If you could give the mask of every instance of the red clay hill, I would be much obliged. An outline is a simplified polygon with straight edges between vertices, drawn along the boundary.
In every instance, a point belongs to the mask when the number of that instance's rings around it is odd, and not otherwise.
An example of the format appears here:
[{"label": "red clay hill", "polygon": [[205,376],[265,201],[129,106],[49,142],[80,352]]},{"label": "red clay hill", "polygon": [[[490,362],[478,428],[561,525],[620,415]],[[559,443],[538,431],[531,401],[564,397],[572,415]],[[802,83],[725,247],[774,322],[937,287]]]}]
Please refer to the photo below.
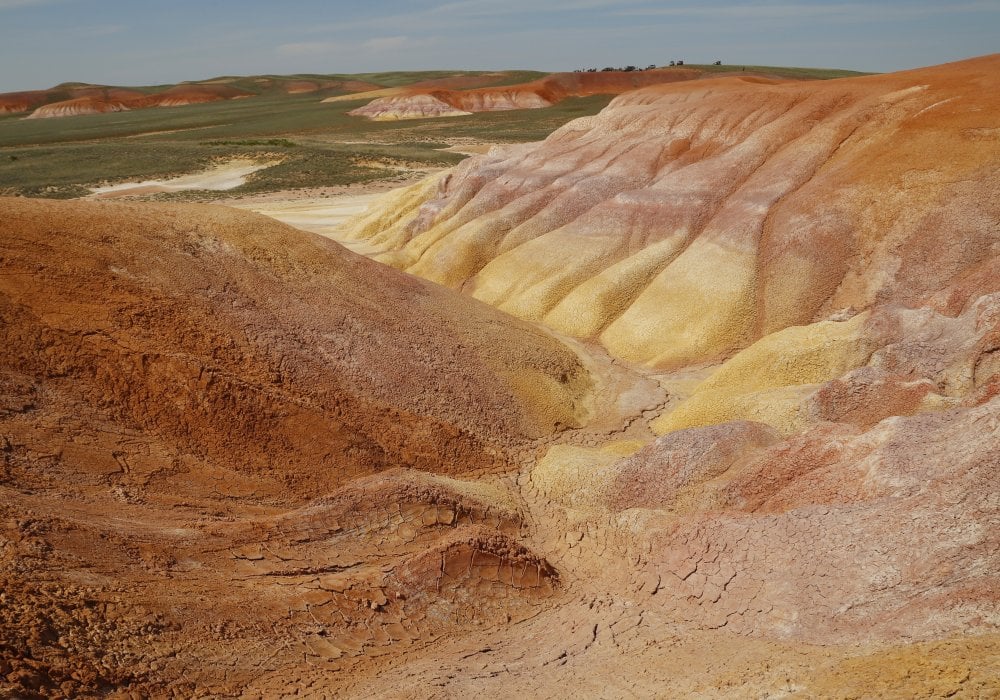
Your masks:
[{"label": "red clay hill", "polygon": [[617,95],[644,87],[738,74],[743,80],[806,79],[850,73],[843,71],[751,67],[695,66],[687,67],[673,66],[668,68],[589,71],[554,73],[532,81],[507,85],[497,85],[436,81],[430,81],[353,95],[327,98],[327,102],[371,98],[371,102],[350,112],[354,115],[382,121],[464,115],[479,112],[542,108],[549,107],[571,97],[584,97],[594,95]]},{"label": "red clay hill", "polygon": [[349,113],[377,120],[389,120],[460,115],[479,112],[549,107],[569,97],[579,97],[598,94],[615,95],[649,85],[697,79],[702,73],[694,69],[674,69],[662,70],[555,73],[534,81],[512,85],[476,87],[469,89],[439,85],[417,85],[362,95],[354,95],[352,99],[368,96],[376,97],[370,103]]},{"label": "red clay hill", "polygon": [[53,118],[160,107],[175,107],[251,97],[260,94],[285,94],[292,95],[310,93],[337,94],[347,92],[362,92],[378,89],[379,85],[365,81],[349,79],[306,78],[275,76],[256,78],[225,78],[201,82],[182,83],[175,86],[137,89],[95,85],[68,84],[45,90],[0,94],[0,114],[23,114],[30,119]]},{"label": "red clay hill", "polygon": [[[294,75],[280,76],[224,77],[205,81],[187,82],[171,86],[132,88],[74,83],[63,84],[47,90],[0,93],[0,114],[22,114],[31,119],[63,117],[159,107],[174,107],[250,97],[261,94],[276,95],[318,94],[324,97],[340,95],[365,94],[387,90],[391,92],[399,88],[388,88],[363,76]],[[482,73],[459,72],[455,74],[422,79],[423,73],[391,73],[372,76],[374,80],[382,79],[391,83],[410,81],[414,89],[454,89],[480,87],[510,79],[510,73],[502,71]]]}]

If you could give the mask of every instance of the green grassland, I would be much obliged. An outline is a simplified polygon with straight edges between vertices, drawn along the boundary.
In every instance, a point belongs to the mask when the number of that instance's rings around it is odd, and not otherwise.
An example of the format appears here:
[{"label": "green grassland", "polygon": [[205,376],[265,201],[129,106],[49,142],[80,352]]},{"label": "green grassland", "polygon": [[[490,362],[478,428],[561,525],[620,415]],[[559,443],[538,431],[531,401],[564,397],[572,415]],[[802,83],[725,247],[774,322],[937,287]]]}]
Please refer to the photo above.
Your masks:
[{"label": "green grassland", "polygon": [[443,151],[457,136],[492,142],[538,141],[569,120],[597,112],[610,101],[609,97],[570,99],[550,109],[476,114],[468,117],[388,122],[374,122],[346,114],[366,100],[322,104],[315,93],[300,95],[262,95],[252,98],[172,108],[161,108],[43,120],[0,119],[0,194],[68,198],[87,194],[87,186],[161,178],[197,171],[223,160],[240,157],[282,162],[251,176],[246,184],[228,194],[237,194],[360,183],[398,179],[405,168],[444,167],[460,162],[465,156]]},{"label": "green grassland", "polygon": [[795,79],[823,80],[850,77],[856,77],[872,74],[848,70],[821,68],[762,66],[737,64],[708,65],[700,64],[685,64],[684,68],[692,68],[711,73],[752,72],[782,78]]},{"label": "green grassland", "polygon": [[[16,116],[0,117],[0,194],[67,198],[85,195],[91,186],[168,177],[197,171],[224,160],[240,157],[281,163],[253,174],[245,184],[226,195],[396,180],[415,168],[447,167],[466,156],[441,150],[458,140],[510,143],[540,140],[570,120],[598,113],[612,98],[608,96],[572,98],[546,109],[479,113],[470,116],[377,123],[347,114],[367,100],[322,103],[332,91],[287,95],[279,84],[292,80],[361,80],[388,87],[459,75],[481,75],[485,72],[426,71],[340,75],[255,76],[213,79],[258,93],[250,98],[194,105],[52,119],[26,120]],[[850,71],[746,66],[747,70],[800,78],[852,76]],[[529,71],[508,71],[497,84],[511,84],[534,79],[546,74]],[[727,72],[740,69],[733,66],[696,66],[710,72]],[[160,196],[190,199],[190,193]],[[221,195],[201,192],[204,198]]]},{"label": "green grassland", "polygon": [[[384,87],[399,87],[430,80],[458,77],[500,76],[495,80],[484,81],[483,85],[508,85],[531,81],[549,74],[545,72],[522,70],[478,71],[432,70],[430,71],[398,71],[349,74],[315,74],[307,73],[287,75],[220,76],[197,82],[202,83],[222,83],[258,94],[282,91],[285,83],[296,81],[361,81]],[[336,91],[328,92],[323,91],[313,94],[336,95]],[[155,91],[153,88],[132,88],[134,89]],[[159,86],[154,89],[162,89],[169,86]]]},{"label": "green grassland", "polygon": [[373,83],[385,87],[399,87],[423,81],[462,76],[491,76],[497,74],[502,74],[502,78],[484,83],[490,86],[499,86],[512,85],[539,79],[549,74],[545,72],[522,70],[505,70],[503,71],[402,71],[353,74],[350,79]]}]

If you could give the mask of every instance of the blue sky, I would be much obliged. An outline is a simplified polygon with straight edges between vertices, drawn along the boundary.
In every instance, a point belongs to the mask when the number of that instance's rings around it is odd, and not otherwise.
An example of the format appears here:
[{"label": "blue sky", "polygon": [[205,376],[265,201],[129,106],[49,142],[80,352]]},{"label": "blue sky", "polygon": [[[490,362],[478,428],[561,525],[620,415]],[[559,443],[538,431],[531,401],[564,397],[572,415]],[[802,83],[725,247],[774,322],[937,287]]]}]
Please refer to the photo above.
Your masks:
[{"label": "blue sky", "polygon": [[315,72],[322,73],[434,68],[563,70],[586,66],[663,64],[678,57],[694,63],[722,60],[727,63],[830,67],[884,71],[923,66],[1000,51],[1000,0],[888,0],[881,2],[822,0],[657,0],[370,0],[366,2],[231,0],[0,0],[0,91],[41,88],[68,81],[129,85],[167,83],[230,74]]}]

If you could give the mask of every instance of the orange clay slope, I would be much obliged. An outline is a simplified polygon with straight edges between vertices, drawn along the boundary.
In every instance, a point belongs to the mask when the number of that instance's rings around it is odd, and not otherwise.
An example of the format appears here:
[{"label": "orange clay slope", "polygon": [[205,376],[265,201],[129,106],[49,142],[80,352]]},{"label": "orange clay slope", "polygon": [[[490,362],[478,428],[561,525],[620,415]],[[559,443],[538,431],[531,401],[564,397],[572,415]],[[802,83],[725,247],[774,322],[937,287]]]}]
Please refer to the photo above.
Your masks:
[{"label": "orange clay slope", "polygon": [[[154,92],[103,86],[71,84],[45,90],[0,94],[0,114],[24,113],[31,119],[52,118],[160,107],[174,107],[250,97],[257,93],[231,84],[239,79],[225,78],[211,81],[183,83],[165,88],[157,88]],[[375,84],[353,80],[316,80],[269,77],[253,79],[253,89],[270,92],[277,91],[288,95],[324,91],[364,92],[379,88]]]},{"label": "orange clay slope", "polygon": [[36,91],[24,91],[18,92],[0,93],[0,115],[5,114],[15,114],[29,112],[47,101],[48,97],[47,91],[41,90]]},{"label": "orange clay slope", "polygon": [[65,84],[46,90],[41,90],[5,93],[0,93],[0,114],[8,114],[27,113],[47,104],[59,102],[67,102],[78,99],[91,98],[96,100],[100,103],[114,103],[142,97],[143,93],[135,90],[80,84]]},{"label": "orange clay slope", "polygon": [[[197,454],[224,458],[237,450],[247,473],[279,475],[286,484],[301,478],[306,492],[339,484],[347,477],[395,466],[426,467],[436,471],[489,472],[509,462],[508,450],[578,422],[585,414],[589,378],[572,353],[543,333],[520,323],[514,326],[489,306],[440,292],[435,286],[351,254],[338,245],[256,216],[222,208],[178,208],[15,200],[3,200],[6,366],[60,384],[75,400],[116,407],[116,418],[180,443]],[[461,412],[455,404],[472,396],[485,407],[483,416]],[[165,392],[174,398],[161,406],[155,397]],[[15,270],[37,270],[28,281]],[[363,331],[366,349],[353,350]],[[462,327],[453,326],[451,317],[468,320]],[[301,439],[319,431],[323,440]],[[394,410],[395,403],[407,404],[412,410]],[[451,382],[438,381],[448,371]]]},{"label": "orange clay slope", "polygon": [[[305,635],[334,659],[367,641],[418,640],[451,624],[424,622],[424,591],[435,593],[446,607],[449,593],[427,588],[441,565],[462,567],[472,553],[505,561],[498,596],[523,596],[525,613],[535,596],[550,593],[555,572],[516,540],[518,513],[494,486],[454,480],[505,473],[535,444],[587,420],[596,386],[577,355],[543,332],[485,306],[350,253],[335,243],[258,216],[224,208],[1,199],[0,339],[6,349],[0,362],[0,593],[0,695],[78,697],[145,678],[144,696],[190,672],[219,681],[237,665],[238,685],[250,682],[274,656],[274,645],[301,635],[300,627],[319,614],[337,626]],[[260,553],[297,546],[305,560],[273,569]],[[308,613],[302,595],[339,598],[322,612]],[[236,648],[219,635],[219,625],[250,634]],[[412,519],[411,537],[385,539],[387,529]],[[366,618],[382,605],[396,611],[375,628]],[[151,672],[179,653],[178,669],[161,677]],[[99,620],[87,612],[91,593],[102,598]],[[53,549],[36,549],[35,526]],[[509,601],[495,610],[495,616],[513,611]],[[294,609],[290,624],[272,627]],[[389,605],[385,591],[401,592]]]},{"label": "orange clay slope", "polygon": [[510,79],[510,73],[503,71],[469,75],[456,75],[445,77],[422,80],[401,86],[387,87],[381,87],[373,84],[366,88],[350,91],[355,94],[333,96],[325,98],[321,102],[328,103],[365,99],[414,93],[426,93],[434,91],[464,90],[485,87]]},{"label": "orange clay slope", "polygon": [[117,89],[109,89],[93,91],[85,96],[44,104],[33,111],[27,118],[32,119],[53,118],[110,112],[126,111],[151,107],[172,107],[206,103],[243,97],[251,97],[253,93],[226,85],[201,85],[193,84],[175,86],[159,93],[149,94],[136,91]]},{"label": "orange clay slope", "polygon": [[[517,85],[468,89],[445,89],[435,86],[421,85],[364,95],[376,98],[364,106],[353,110],[349,114],[380,121],[447,116],[457,116],[478,112],[541,108],[548,107],[570,97],[579,97],[598,94],[619,94],[645,86],[689,80],[700,77],[701,73],[693,69],[669,69],[669,70],[556,73],[534,81]],[[358,99],[363,95],[356,95],[351,99]]]},{"label": "orange clay slope", "polygon": [[146,99],[146,93],[131,89],[85,85],[67,85],[45,90],[0,94],[0,113],[17,113],[39,111],[52,104],[54,109],[41,112],[43,116],[70,116],[76,114],[127,110],[129,104]]}]

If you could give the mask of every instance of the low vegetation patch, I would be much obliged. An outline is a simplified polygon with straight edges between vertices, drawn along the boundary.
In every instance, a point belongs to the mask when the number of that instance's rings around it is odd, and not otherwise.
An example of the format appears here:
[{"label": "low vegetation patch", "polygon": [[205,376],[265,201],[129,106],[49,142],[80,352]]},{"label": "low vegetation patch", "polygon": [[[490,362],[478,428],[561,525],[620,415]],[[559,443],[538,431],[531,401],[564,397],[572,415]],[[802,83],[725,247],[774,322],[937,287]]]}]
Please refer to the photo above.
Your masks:
[{"label": "low vegetation patch", "polygon": [[706,72],[715,73],[749,72],[766,74],[781,78],[820,80],[862,76],[872,74],[862,72],[838,69],[798,67],[786,67],[764,66],[737,64],[723,64],[684,64],[684,68],[692,68]]},{"label": "low vegetation patch", "polygon": [[288,139],[274,138],[273,139],[259,140],[247,139],[249,140],[220,140],[203,142],[203,145],[212,146],[271,146],[285,148],[296,148],[298,144]]},{"label": "low vegetation patch", "polygon": [[[250,193],[395,180],[415,169],[451,166],[467,156],[440,150],[456,142],[514,143],[540,140],[575,118],[597,114],[612,98],[604,95],[567,99],[550,108],[478,113],[464,117],[376,123],[347,114],[368,101],[364,99],[322,104],[323,91],[298,96],[276,92],[281,82],[293,79],[351,79],[388,87],[444,78],[479,77],[494,85],[523,83],[546,75],[538,72],[426,71],[375,73],[347,76],[259,76],[225,79],[231,85],[259,92],[252,98],[170,108],[162,108],[44,120],[27,120],[14,116],[0,118],[0,194],[66,198],[87,195],[90,186],[166,178],[196,172],[228,159],[280,160],[279,164],[253,174],[244,185],[225,194]],[[856,74],[851,71],[746,66],[746,70],[786,77],[829,78]],[[706,66],[688,66],[708,71],[731,72],[743,67],[730,65]],[[164,197],[190,197],[188,193],[173,193]],[[226,195],[202,193],[206,198]]]}]

